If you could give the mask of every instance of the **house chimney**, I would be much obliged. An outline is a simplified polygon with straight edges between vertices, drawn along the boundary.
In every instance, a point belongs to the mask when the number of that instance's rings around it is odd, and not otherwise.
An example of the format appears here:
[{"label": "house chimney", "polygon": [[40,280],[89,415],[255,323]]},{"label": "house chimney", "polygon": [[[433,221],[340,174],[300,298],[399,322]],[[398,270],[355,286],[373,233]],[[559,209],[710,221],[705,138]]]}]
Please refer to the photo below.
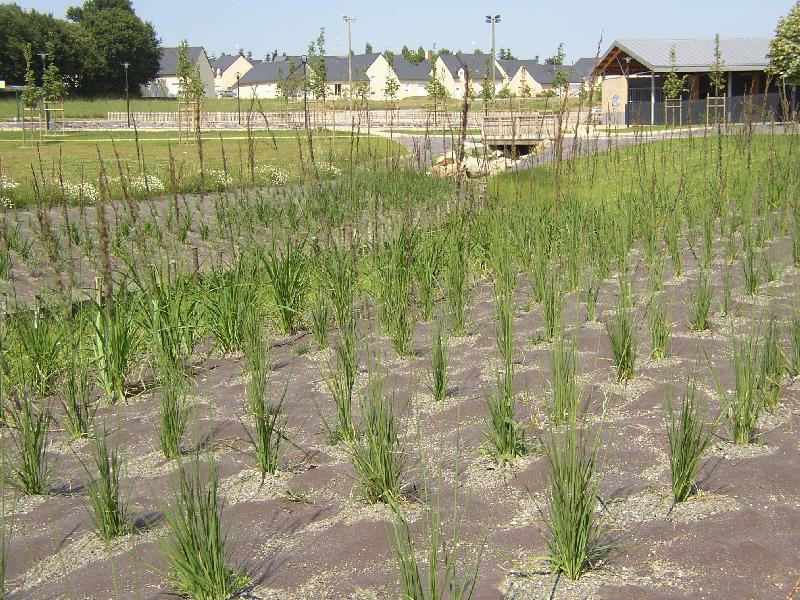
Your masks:
[{"label": "house chimney", "polygon": [[428,50],[427,53],[427,60],[432,62],[433,60],[433,50]]}]

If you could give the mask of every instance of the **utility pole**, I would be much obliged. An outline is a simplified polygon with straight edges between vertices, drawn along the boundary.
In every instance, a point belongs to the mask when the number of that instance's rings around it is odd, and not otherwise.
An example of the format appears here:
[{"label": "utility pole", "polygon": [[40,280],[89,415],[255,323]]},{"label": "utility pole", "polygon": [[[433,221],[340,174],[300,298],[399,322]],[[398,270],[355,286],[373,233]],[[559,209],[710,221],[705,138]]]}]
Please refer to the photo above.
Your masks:
[{"label": "utility pole", "polygon": [[237,90],[237,105],[238,121],[238,125],[241,126],[241,117],[240,94],[240,76],[241,76],[240,72],[236,72]]},{"label": "utility pole", "polygon": [[[45,116],[45,129],[49,131],[50,118],[50,114],[47,108],[47,101],[46,96],[43,100]],[[47,68],[46,61],[47,53],[38,53],[42,60],[43,68],[43,89],[44,87],[44,79]]]},{"label": "utility pole", "polygon": [[129,83],[128,74],[130,63],[125,61],[123,64],[125,76],[125,90],[126,102],[127,122],[127,126],[130,130],[131,124],[130,101],[129,92]]},{"label": "utility pole", "polygon": [[304,108],[304,117],[305,127],[307,135],[309,134],[309,125],[308,102],[308,90],[307,71],[308,57],[305,55],[301,56],[301,60],[303,67],[303,86]]},{"label": "utility pole", "polygon": [[348,27],[348,91],[350,99],[350,111],[353,112],[353,84],[352,61],[352,23],[358,19],[354,16],[343,15],[343,21],[347,23]]},{"label": "utility pole", "polygon": [[486,22],[492,25],[492,58],[491,71],[492,83],[491,81],[492,89],[492,97],[494,97],[495,93],[496,59],[496,24],[501,21],[501,15],[498,14],[494,16],[486,15]]}]

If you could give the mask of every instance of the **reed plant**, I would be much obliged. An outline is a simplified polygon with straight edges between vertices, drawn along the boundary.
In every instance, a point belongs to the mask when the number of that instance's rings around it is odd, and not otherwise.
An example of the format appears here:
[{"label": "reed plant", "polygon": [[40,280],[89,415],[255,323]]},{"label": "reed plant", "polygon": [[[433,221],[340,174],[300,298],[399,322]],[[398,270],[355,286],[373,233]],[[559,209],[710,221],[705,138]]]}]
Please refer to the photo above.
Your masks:
[{"label": "reed plant", "polygon": [[433,336],[433,340],[431,350],[431,369],[427,386],[435,401],[439,402],[443,402],[447,396],[449,383],[448,366],[448,351],[446,338],[443,334],[441,328],[437,328]]},{"label": "reed plant", "polygon": [[186,385],[175,377],[163,379],[160,391],[159,422],[159,438],[162,454],[166,460],[172,460],[180,458],[182,441],[186,432],[188,421],[188,409],[186,405]]},{"label": "reed plant", "polygon": [[16,450],[16,455],[5,478],[26,495],[42,495],[47,493],[52,473],[52,469],[47,450],[50,435],[51,415],[49,404],[45,401],[37,403],[28,394],[23,391],[16,400],[8,403],[8,423],[14,432],[13,438]]},{"label": "reed plant", "polygon": [[621,292],[616,315],[606,321],[605,325],[611,345],[617,370],[618,381],[624,382],[634,377],[637,349],[635,334],[634,319],[631,306],[629,288],[621,282]]},{"label": "reed plant", "polygon": [[205,327],[214,337],[216,346],[224,353],[238,352],[243,349],[244,339],[244,323],[248,313],[257,309],[256,298],[256,274],[255,267],[250,260],[241,258],[229,269],[215,268],[206,277],[203,283],[200,303]]},{"label": "reed plant", "polygon": [[421,563],[418,557],[420,553],[414,541],[413,531],[401,508],[396,503],[393,507],[394,518],[391,542],[393,553],[398,570],[399,591],[403,600],[469,600],[474,597],[483,550],[483,545],[472,559],[464,563],[459,551],[462,546],[460,530],[455,525],[450,539],[445,539],[442,515],[438,505],[427,509],[426,514],[423,555],[425,560]]},{"label": "reed plant", "polygon": [[587,313],[587,319],[591,322],[597,322],[597,302],[601,285],[601,281],[593,276],[586,279],[585,298]]},{"label": "reed plant", "polygon": [[392,401],[384,396],[379,367],[371,366],[368,388],[361,402],[361,421],[359,430],[348,445],[348,452],[356,472],[356,476],[363,499],[370,504],[381,503],[391,504],[400,501],[402,497],[402,484],[405,471],[405,458],[401,448]]},{"label": "reed plant", "polygon": [[797,377],[800,373],[800,310],[795,309],[794,313],[790,320],[789,329],[791,348],[790,358],[788,360],[788,368],[790,369],[792,376]]},{"label": "reed plant", "polygon": [[467,256],[468,242],[464,233],[452,228],[447,243],[447,250],[445,276],[445,296],[449,312],[449,319],[452,334],[458,337],[465,336],[467,331],[466,326],[466,309],[468,302],[468,283]]},{"label": "reed plant", "polygon": [[211,460],[208,469],[208,475],[204,477],[199,457],[195,455],[191,462],[177,471],[173,503],[165,511],[165,520],[171,532],[164,545],[164,555],[169,566],[168,582],[178,594],[198,600],[227,600],[249,583],[249,579],[241,572],[231,567],[226,534],[221,523],[223,506],[218,495],[218,470],[215,462]]},{"label": "reed plant", "polygon": [[307,261],[305,256],[303,243],[295,243],[287,238],[280,250],[274,242],[271,250],[261,256],[270,282],[277,311],[279,330],[285,334],[295,332],[298,320],[302,316],[308,290]]},{"label": "reed plant", "polygon": [[[43,397],[51,395],[55,389],[55,385],[62,370],[65,339],[68,332],[56,314],[38,305],[33,311],[19,311],[9,319],[10,337],[17,354],[13,363],[19,383],[29,387],[36,395]],[[24,381],[20,378],[24,372]]]},{"label": "reed plant", "polygon": [[707,422],[700,412],[696,399],[696,381],[690,381],[681,397],[680,406],[680,415],[676,414],[673,401],[669,398],[666,403],[666,415],[665,420],[669,447],[673,502],[677,504],[686,501],[696,489],[695,480],[701,458],[716,434],[718,422]]},{"label": "reed plant", "polygon": [[751,332],[745,340],[734,343],[731,359],[734,377],[734,389],[732,394],[725,394],[717,383],[719,397],[722,399],[722,412],[727,430],[732,440],[736,444],[743,445],[751,443],[758,438],[758,422],[764,408],[763,399],[759,394],[758,385],[758,354],[759,340],[755,333]]},{"label": "reed plant", "polygon": [[695,287],[687,296],[687,304],[689,304],[689,315],[688,319],[690,328],[695,331],[706,331],[709,327],[709,314],[712,297],[712,290],[707,274],[704,270],[700,275]]},{"label": "reed plant", "polygon": [[439,238],[440,232],[433,231],[428,234],[420,235],[420,241],[416,244],[413,265],[413,272],[421,318],[426,321],[432,319],[434,303],[440,284],[440,279],[444,254],[444,247]]},{"label": "reed plant", "polygon": [[597,464],[599,445],[599,436],[593,441],[587,441],[583,432],[575,421],[571,421],[564,429],[550,429],[549,442],[543,446],[548,463],[549,510],[544,516],[546,531],[545,540],[549,553],[545,559],[554,573],[562,573],[572,580],[577,580],[589,569],[610,552],[611,546],[607,539],[608,527],[604,518],[596,514],[599,495],[599,484],[597,474]]},{"label": "reed plant", "polygon": [[552,394],[551,421],[556,425],[573,421],[577,418],[580,400],[576,377],[577,369],[577,353],[574,345],[561,337],[554,345],[551,351],[552,373]]},{"label": "reed plant", "polygon": [[780,386],[786,367],[785,358],[779,336],[777,320],[773,315],[764,330],[762,347],[760,353],[760,367],[758,388],[766,410],[774,411],[778,404]]},{"label": "reed plant", "polygon": [[98,381],[108,406],[125,400],[126,380],[134,349],[135,335],[134,323],[132,313],[125,304],[112,298],[99,299],[94,302],[93,341],[94,359],[97,365]]},{"label": "reed plant", "polygon": [[246,392],[251,418],[254,424],[254,433],[246,432],[255,453],[256,464],[263,481],[268,474],[273,476],[277,469],[281,443],[283,439],[286,421],[283,411],[283,397],[275,405],[267,399],[267,389],[269,373],[268,350],[261,329],[254,316],[250,316],[246,327],[245,354],[249,378],[246,388]]},{"label": "reed plant", "polygon": [[86,364],[81,352],[74,346],[69,359],[59,396],[64,412],[64,428],[72,439],[88,437],[94,421],[97,406],[92,397],[92,378],[90,370]]},{"label": "reed plant", "polygon": [[544,296],[541,303],[542,316],[544,323],[543,331],[540,337],[543,341],[551,341],[555,338],[560,335],[563,330],[563,324],[562,315],[563,311],[561,283],[555,274],[551,273],[544,291]]},{"label": "reed plant", "polygon": [[750,296],[754,296],[757,294],[760,282],[759,281],[758,272],[755,261],[755,253],[753,247],[752,233],[746,233],[744,240],[743,269],[745,292]]},{"label": "reed plant", "polygon": [[107,439],[108,435],[104,428],[99,428],[94,431],[94,438],[92,442],[92,456],[93,468],[86,468],[87,474],[90,480],[87,485],[92,519],[99,537],[106,542],[126,534],[129,529],[126,503],[124,498],[121,484],[123,461],[122,451],[119,443],[109,447]]},{"label": "reed plant", "polygon": [[648,324],[651,338],[652,352],[651,357],[657,360],[664,359],[669,355],[670,349],[670,326],[668,321],[665,307],[662,301],[654,298],[651,302],[648,312]]},{"label": "reed plant", "polygon": [[331,425],[325,424],[332,442],[336,442],[340,440],[349,441],[353,439],[355,432],[352,416],[352,407],[353,393],[358,365],[358,358],[356,350],[355,330],[350,328],[341,332],[341,338],[334,348],[334,359],[329,367],[326,379],[326,383],[333,397],[336,408],[336,422]]},{"label": "reed plant", "polygon": [[379,293],[381,308],[381,318],[388,332],[395,350],[399,356],[409,356],[413,354],[414,319],[412,313],[412,301],[411,294],[413,271],[412,273],[413,237],[404,227],[386,243],[385,249],[378,254],[380,276],[379,281]]}]

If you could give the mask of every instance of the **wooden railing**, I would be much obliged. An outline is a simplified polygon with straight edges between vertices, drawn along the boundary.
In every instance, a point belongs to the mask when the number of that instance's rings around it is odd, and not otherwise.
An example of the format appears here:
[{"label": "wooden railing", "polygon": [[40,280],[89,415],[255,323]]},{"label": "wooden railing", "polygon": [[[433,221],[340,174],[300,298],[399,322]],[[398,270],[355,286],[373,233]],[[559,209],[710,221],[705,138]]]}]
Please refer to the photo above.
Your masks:
[{"label": "wooden railing", "polygon": [[551,114],[525,113],[523,114],[497,116],[492,114],[485,116],[483,120],[482,136],[487,142],[498,141],[510,143],[516,142],[521,143],[549,139],[553,139],[557,136],[559,128],[559,115]]}]

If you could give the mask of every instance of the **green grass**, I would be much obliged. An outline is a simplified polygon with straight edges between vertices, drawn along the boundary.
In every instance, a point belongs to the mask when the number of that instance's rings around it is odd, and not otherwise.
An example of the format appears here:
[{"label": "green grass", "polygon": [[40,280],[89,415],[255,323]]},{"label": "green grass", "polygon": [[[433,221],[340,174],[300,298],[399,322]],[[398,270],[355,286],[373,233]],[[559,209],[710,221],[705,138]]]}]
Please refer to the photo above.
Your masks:
[{"label": "green grass", "polygon": [[433,340],[431,350],[431,368],[427,386],[435,401],[439,402],[443,402],[447,396],[449,380],[448,371],[448,359],[447,338],[443,336],[441,327],[436,330],[433,336]]},{"label": "green grass", "polygon": [[[20,133],[0,131],[0,173],[16,185],[6,187],[2,194],[16,206],[27,206],[35,203],[31,169],[47,182],[39,188],[47,201],[58,202],[62,195],[61,179],[64,179],[63,193],[69,203],[91,203],[97,200],[99,169],[98,152],[105,163],[110,185],[109,190],[112,198],[123,198],[120,171],[124,174],[129,194],[137,199],[147,197],[147,186],[156,195],[166,195],[171,189],[170,154],[175,167],[177,192],[198,194],[203,188],[206,192],[248,186],[270,187],[276,183],[274,168],[282,170],[281,178],[297,180],[302,178],[301,162],[309,163],[307,138],[304,133],[283,131],[272,134],[262,130],[253,133],[253,170],[248,163],[249,141],[245,132],[207,132],[202,135],[203,170],[201,175],[198,144],[181,145],[176,132],[140,132],[138,147],[130,131],[71,132],[33,147],[22,148]],[[358,163],[406,154],[402,146],[387,139],[367,135],[353,136],[347,131],[338,133],[318,132],[314,134],[315,157],[320,164],[330,164],[342,170],[350,163],[351,153]],[[357,138],[359,143],[351,148],[351,142]],[[79,194],[83,182],[84,194]]]}]

